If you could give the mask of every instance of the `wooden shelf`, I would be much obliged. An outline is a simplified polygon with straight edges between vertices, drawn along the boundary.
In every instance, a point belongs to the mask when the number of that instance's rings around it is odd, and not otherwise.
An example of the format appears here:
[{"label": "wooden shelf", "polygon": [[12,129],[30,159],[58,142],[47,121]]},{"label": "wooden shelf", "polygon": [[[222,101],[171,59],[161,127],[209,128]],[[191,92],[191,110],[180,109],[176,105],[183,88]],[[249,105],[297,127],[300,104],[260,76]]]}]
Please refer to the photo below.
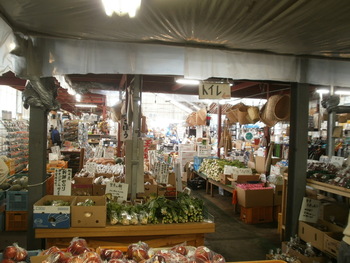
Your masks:
[{"label": "wooden shelf", "polygon": [[46,239],[46,248],[55,245],[59,247],[67,247],[73,237],[80,237],[86,239],[90,247],[106,246],[127,245],[141,240],[147,242],[150,246],[157,247],[162,247],[169,246],[185,242],[189,245],[197,246],[204,245],[204,234],[215,232],[215,223],[203,222],[199,223],[166,224],[123,226],[121,225],[109,226],[102,228],[79,228],[57,229],[35,229],[35,238],[42,238]]},{"label": "wooden shelf", "polygon": [[342,188],[344,187],[335,186],[330,184],[324,183],[309,179],[307,179],[307,185],[313,188],[331,193],[350,198],[350,189]]}]

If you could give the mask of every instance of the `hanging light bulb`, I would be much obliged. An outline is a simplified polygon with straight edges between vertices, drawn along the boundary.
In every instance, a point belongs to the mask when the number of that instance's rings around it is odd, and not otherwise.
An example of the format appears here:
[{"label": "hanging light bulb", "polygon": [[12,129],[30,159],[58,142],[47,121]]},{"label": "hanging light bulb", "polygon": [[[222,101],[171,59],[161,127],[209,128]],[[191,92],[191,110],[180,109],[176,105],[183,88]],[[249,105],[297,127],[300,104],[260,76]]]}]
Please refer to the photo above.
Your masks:
[{"label": "hanging light bulb", "polygon": [[136,17],[136,13],[139,9],[141,5],[141,0],[102,0],[103,6],[104,4],[105,11],[108,16],[112,16],[114,12],[115,13],[120,16],[124,16],[124,15],[128,14],[130,18]]}]

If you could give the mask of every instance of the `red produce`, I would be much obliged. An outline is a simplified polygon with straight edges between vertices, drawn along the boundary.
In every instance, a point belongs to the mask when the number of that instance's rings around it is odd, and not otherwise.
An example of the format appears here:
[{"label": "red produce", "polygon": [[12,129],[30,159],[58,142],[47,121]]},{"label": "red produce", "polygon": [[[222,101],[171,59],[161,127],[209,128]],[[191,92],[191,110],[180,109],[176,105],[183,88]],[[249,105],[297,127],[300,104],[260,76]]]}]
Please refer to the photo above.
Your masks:
[{"label": "red produce", "polygon": [[196,251],[195,249],[195,255],[194,255],[196,263],[210,262],[212,260],[213,256],[213,252],[208,248],[204,246],[199,246],[201,247],[197,247]]},{"label": "red produce", "polygon": [[213,257],[212,261],[214,262],[212,263],[225,263],[226,261],[224,257],[220,254],[215,254]]},{"label": "red produce", "polygon": [[49,255],[47,259],[42,262],[45,263],[67,263],[69,259],[72,255],[72,254],[68,252],[68,253],[62,251],[58,251]]},{"label": "red produce", "polygon": [[45,250],[40,254],[42,255],[49,255],[60,251],[60,250],[57,246],[53,246]]},{"label": "red produce", "polygon": [[139,261],[145,260],[149,258],[148,253],[148,249],[149,249],[147,244],[143,242],[139,242],[139,243],[130,244],[127,250],[127,258],[135,260],[137,262],[141,262]]},{"label": "red produce", "polygon": [[81,255],[80,256],[80,257],[83,261],[85,263],[102,263],[102,261],[99,255],[95,252],[86,252]]},{"label": "red produce", "polygon": [[78,256],[72,256],[74,257],[70,257],[67,262],[68,263],[84,263],[83,259],[82,259]]},{"label": "red produce", "polygon": [[126,263],[127,261],[123,259],[111,259],[107,262],[110,263]]},{"label": "red produce", "polygon": [[177,245],[179,246],[174,246],[171,250],[176,252],[182,255],[186,256],[187,254],[187,250],[185,246]]},{"label": "red produce", "polygon": [[3,259],[0,263],[17,263],[11,259]]},{"label": "red produce", "polygon": [[117,259],[121,259],[123,256],[123,252],[121,250],[109,249],[102,249],[100,253],[100,256],[102,260]]},{"label": "red produce", "polygon": [[13,259],[13,261],[16,257],[17,253],[17,248],[14,246],[7,246],[4,251],[3,254],[3,258],[6,259]]},{"label": "red produce", "polygon": [[72,253],[72,255],[80,255],[86,252],[90,252],[91,250],[88,248],[87,243],[85,239],[77,238],[73,238],[71,242],[69,247],[67,249],[68,252]]}]

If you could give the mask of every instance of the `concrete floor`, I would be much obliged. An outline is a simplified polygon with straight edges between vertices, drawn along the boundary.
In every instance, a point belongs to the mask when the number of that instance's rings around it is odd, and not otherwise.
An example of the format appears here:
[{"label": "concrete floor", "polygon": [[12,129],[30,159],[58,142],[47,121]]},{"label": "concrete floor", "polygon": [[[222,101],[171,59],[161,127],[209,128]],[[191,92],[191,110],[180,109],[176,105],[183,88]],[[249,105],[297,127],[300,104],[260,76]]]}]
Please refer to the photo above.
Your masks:
[{"label": "concrete floor", "polygon": [[205,245],[214,251],[223,255],[227,261],[231,262],[238,261],[245,261],[266,260],[266,255],[270,249],[275,249],[281,247],[281,243],[277,231],[277,222],[249,225],[242,222],[239,218],[239,213],[234,211],[233,205],[231,203],[232,195],[219,195],[217,188],[214,188],[214,197],[212,197],[203,190],[192,190],[192,194],[203,199],[204,200],[210,214],[214,215],[214,221],[216,224],[216,229],[215,233],[207,234],[206,237]]}]

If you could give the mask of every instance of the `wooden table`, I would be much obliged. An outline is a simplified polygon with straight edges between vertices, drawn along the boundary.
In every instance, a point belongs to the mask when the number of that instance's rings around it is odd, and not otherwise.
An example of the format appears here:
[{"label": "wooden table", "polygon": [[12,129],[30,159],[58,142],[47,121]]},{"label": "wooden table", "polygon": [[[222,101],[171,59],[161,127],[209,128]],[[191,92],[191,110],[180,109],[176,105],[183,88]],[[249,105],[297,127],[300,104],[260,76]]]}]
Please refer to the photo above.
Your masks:
[{"label": "wooden table", "polygon": [[180,243],[187,242],[187,245],[196,246],[204,245],[204,235],[207,233],[211,233],[215,232],[215,223],[204,222],[200,223],[189,223],[145,225],[123,226],[122,225],[108,226],[104,228],[80,228],[58,229],[35,229],[35,238],[42,238],[46,239],[46,248],[50,247],[54,245],[63,248],[67,247],[73,237],[80,237],[85,239],[88,243],[89,247],[96,248],[100,246],[127,246],[131,243],[142,241],[146,242],[152,247],[163,247],[172,246]]}]

